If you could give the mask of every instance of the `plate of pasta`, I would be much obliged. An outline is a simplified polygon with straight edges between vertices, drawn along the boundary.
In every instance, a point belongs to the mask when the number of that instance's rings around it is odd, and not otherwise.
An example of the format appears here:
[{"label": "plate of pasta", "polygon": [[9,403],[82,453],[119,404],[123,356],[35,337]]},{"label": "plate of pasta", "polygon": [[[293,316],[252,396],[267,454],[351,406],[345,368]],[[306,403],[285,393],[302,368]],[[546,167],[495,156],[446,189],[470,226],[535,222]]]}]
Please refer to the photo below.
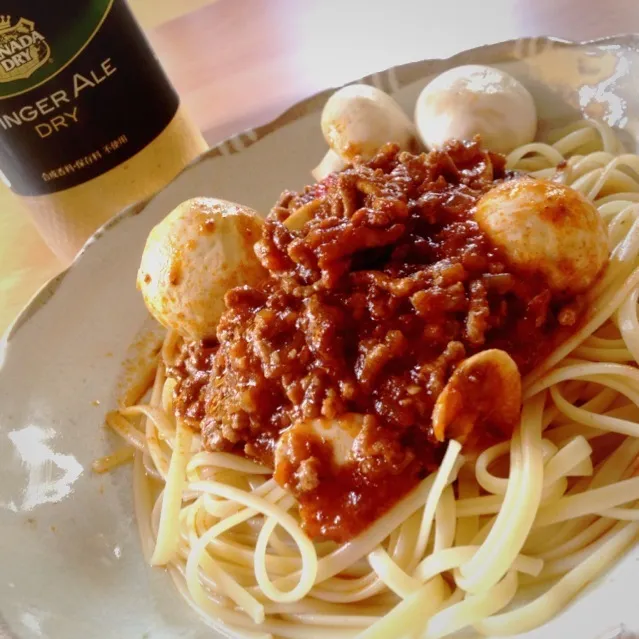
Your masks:
[{"label": "plate of pasta", "polygon": [[263,127],[242,133],[208,151],[155,197],[120,214],[96,233],[69,270],[42,288],[9,331],[0,346],[0,539],[0,635],[15,639],[38,637],[226,637],[248,639],[398,639],[484,636],[622,638],[639,631],[636,564],[639,559],[639,108],[633,84],[639,65],[635,35],[579,44],[539,37],[487,46],[444,59],[395,67],[309,99]]}]

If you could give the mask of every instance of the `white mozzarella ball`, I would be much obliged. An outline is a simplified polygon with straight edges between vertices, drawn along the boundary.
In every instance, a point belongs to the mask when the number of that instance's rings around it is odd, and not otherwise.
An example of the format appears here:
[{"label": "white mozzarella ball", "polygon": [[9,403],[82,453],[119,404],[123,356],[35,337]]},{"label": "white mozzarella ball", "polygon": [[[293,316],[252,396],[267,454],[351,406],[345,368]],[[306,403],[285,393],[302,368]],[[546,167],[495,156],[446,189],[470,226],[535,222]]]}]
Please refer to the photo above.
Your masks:
[{"label": "white mozzarella ball", "polygon": [[476,206],[475,217],[480,227],[498,247],[502,249],[510,263],[522,271],[541,274],[552,290],[569,294],[577,294],[589,288],[600,274],[608,259],[608,245],[606,228],[596,208],[581,194],[567,186],[548,181],[525,177],[504,182],[485,193]]},{"label": "white mozzarella ball", "polygon": [[518,146],[532,142],[536,133],[537,117],[534,101],[528,90],[517,80],[507,73],[496,68],[479,65],[467,65],[448,70],[435,78],[420,92],[415,109],[415,120],[418,132],[425,145],[430,148],[442,146],[449,139],[468,140],[479,134],[485,147],[495,152],[508,153]]},{"label": "white mozzarella ball", "polygon": [[394,99],[384,92],[372,86],[358,84],[344,87],[333,94],[326,103],[321,118],[321,126],[323,134],[330,148],[345,162],[351,162],[357,155],[369,160],[385,144],[391,142],[397,143],[402,149],[410,149],[415,139],[414,125]]},{"label": "white mozzarella ball", "polygon": [[182,203],[152,229],[147,240],[137,278],[137,285],[151,314],[163,325],[176,331],[186,338],[197,340],[214,338],[219,319],[225,309],[224,296],[229,289],[244,284],[255,284],[266,277],[267,273],[256,257],[253,246],[261,235],[262,220],[256,212],[244,206],[213,198],[195,198]]}]

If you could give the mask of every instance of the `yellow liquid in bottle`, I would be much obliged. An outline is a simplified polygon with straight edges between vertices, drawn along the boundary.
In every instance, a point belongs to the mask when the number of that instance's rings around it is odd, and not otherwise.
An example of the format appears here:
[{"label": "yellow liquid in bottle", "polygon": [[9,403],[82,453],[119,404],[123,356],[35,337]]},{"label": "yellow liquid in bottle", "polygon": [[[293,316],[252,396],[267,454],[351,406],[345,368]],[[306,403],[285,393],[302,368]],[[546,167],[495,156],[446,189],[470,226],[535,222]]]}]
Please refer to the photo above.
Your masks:
[{"label": "yellow liquid in bottle", "polygon": [[124,208],[154,194],[169,182],[190,162],[208,147],[204,139],[181,105],[173,118],[161,133],[137,154],[98,177],[68,189],[51,194],[21,198],[26,205],[35,224],[50,248],[65,264],[69,264],[94,231]]}]

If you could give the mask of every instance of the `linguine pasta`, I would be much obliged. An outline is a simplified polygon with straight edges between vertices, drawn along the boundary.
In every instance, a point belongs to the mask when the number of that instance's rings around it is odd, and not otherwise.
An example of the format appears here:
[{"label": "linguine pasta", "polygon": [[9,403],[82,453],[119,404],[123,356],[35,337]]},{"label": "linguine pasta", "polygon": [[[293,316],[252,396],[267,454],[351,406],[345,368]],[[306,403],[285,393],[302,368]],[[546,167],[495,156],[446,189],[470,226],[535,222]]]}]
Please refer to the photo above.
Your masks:
[{"label": "linguine pasta", "polygon": [[136,514],[146,558],[151,564],[165,566],[183,597],[209,625],[229,636],[248,638],[335,639],[440,638],[470,625],[480,635],[500,636],[525,632],[548,621],[603,572],[639,538],[639,463],[639,315],[639,156],[625,153],[610,127],[594,121],[580,121],[551,136],[548,144],[537,142],[517,148],[508,157],[508,167],[567,184],[594,202],[607,226],[612,256],[607,270],[590,294],[588,309],[579,329],[524,379],[524,403],[520,421],[511,440],[490,447],[474,458],[466,456],[459,443],[450,440],[441,467],[348,544],[310,541],[299,524],[294,497],[275,483],[268,468],[227,453],[201,451],[200,437],[175,418],[172,403],[174,381],[164,374],[176,355],[177,337],[171,331],[165,339],[149,399],[108,415],[108,424],[130,445],[102,462],[101,469],[126,461],[135,450],[134,473]]}]

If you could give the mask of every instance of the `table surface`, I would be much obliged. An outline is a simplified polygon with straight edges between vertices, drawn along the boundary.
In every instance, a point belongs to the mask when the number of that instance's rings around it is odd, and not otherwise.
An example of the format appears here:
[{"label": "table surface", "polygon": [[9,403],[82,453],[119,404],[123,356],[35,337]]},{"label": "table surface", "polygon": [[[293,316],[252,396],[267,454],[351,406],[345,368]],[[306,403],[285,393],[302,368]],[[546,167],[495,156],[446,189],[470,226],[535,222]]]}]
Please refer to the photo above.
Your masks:
[{"label": "table surface", "polygon": [[[471,0],[395,0],[391,3],[373,0],[129,0],[184,102],[211,145],[238,131],[264,123],[299,100],[325,88],[338,85],[371,72],[416,59],[446,57],[466,48],[523,36],[550,35],[573,40],[584,40],[622,33],[639,32],[639,2],[632,0]],[[9,324],[35,291],[62,268],[33,229],[18,199],[3,187],[0,197],[0,334]]]}]

